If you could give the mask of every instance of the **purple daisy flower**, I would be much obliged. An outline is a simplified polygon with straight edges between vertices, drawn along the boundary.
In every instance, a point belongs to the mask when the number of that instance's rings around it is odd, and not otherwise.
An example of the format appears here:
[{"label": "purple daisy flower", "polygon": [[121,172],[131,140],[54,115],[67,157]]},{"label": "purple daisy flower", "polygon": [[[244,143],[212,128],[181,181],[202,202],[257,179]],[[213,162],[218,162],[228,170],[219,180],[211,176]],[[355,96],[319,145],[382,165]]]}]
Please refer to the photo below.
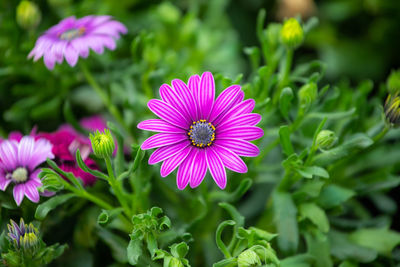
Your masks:
[{"label": "purple daisy flower", "polygon": [[37,166],[44,162],[48,158],[55,158],[51,151],[52,151],[52,146],[50,142],[44,139],[35,140],[35,138],[30,136],[24,136],[19,142],[12,140],[5,140],[0,145],[0,189],[4,192],[10,183],[14,183],[13,194],[18,207],[25,196],[33,202],[37,203],[39,200],[39,193],[37,188],[41,186],[42,184],[38,176],[40,169],[37,169]]},{"label": "purple daisy flower", "polygon": [[244,100],[244,93],[239,85],[233,85],[227,88],[215,99],[215,89],[214,78],[210,72],[204,72],[201,78],[197,75],[190,77],[187,86],[183,81],[176,79],[172,81],[172,87],[166,84],[160,86],[160,95],[162,100],[153,99],[148,102],[148,108],[160,118],[147,120],[139,123],[138,128],[149,131],[160,132],[147,139],[140,147],[144,150],[157,148],[149,159],[149,164],[154,164],[163,161],[160,172],[162,177],[167,176],[179,166],[177,173],[177,187],[182,191],[189,183],[192,188],[199,186],[205,176],[208,169],[217,185],[223,190],[226,186],[227,180],[225,167],[239,173],[247,173],[247,166],[239,156],[253,157],[259,154],[259,148],[250,142],[263,136],[263,130],[255,125],[262,119],[259,114],[251,113],[255,105],[255,101],[251,99]]},{"label": "purple daisy flower", "polygon": [[104,47],[113,50],[117,47],[115,40],[120,38],[120,34],[127,34],[127,28],[121,23],[112,19],[111,16],[87,16],[79,19],[72,17],[66,18],[56,25],[47,30],[36,42],[35,46],[28,56],[28,58],[33,58],[35,62],[43,56],[46,67],[50,70],[54,68],[56,62],[61,64],[65,56],[65,58],[69,65],[73,67],[77,64],[79,56],[87,59],[90,49],[99,54],[104,53]]}]

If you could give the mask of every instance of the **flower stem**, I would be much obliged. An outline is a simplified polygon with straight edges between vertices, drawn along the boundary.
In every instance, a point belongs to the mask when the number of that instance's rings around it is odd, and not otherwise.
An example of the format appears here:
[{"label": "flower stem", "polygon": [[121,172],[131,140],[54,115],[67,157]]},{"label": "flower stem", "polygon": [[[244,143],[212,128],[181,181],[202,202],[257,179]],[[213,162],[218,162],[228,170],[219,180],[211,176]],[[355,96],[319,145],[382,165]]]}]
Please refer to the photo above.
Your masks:
[{"label": "flower stem", "polygon": [[109,177],[109,183],[113,190],[118,200],[123,208],[125,213],[129,219],[131,215],[131,211],[129,207],[128,203],[127,203],[122,191],[121,185],[116,179],[114,175],[114,172],[112,168],[111,161],[109,157],[106,157],[105,160],[106,165]]},{"label": "flower stem", "polygon": [[285,63],[282,75],[280,81],[278,85],[277,91],[276,91],[274,96],[273,103],[275,103],[275,105],[278,101],[283,88],[288,85],[289,81],[289,76],[291,69],[293,58],[294,50],[289,48],[286,51],[286,56]]},{"label": "flower stem", "polygon": [[389,126],[386,122],[385,125],[383,129],[382,129],[380,133],[373,137],[374,144],[375,143],[379,142],[385,135],[386,135],[390,128],[390,124]]},{"label": "flower stem", "polygon": [[132,138],[134,139],[134,136],[131,130],[126,123],[123,118],[123,117],[120,112],[115,105],[113,105],[109,97],[96,81],[90,71],[84,63],[81,63],[80,65],[83,73],[86,79],[91,86],[96,92],[99,96],[104,104],[107,108],[111,114],[131,137]]}]

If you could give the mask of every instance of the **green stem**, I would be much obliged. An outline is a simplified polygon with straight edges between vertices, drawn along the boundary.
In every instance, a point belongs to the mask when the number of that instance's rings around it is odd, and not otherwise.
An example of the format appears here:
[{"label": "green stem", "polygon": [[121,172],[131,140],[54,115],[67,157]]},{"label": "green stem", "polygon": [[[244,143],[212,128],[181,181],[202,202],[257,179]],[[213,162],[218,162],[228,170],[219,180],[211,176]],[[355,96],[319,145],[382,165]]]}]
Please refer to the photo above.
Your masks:
[{"label": "green stem", "polygon": [[126,123],[123,118],[123,117],[120,112],[115,105],[113,105],[109,97],[96,81],[91,73],[87,67],[84,63],[81,63],[80,65],[83,73],[86,79],[91,86],[94,90],[99,96],[104,104],[107,108],[111,114],[124,129],[130,135],[134,142],[136,142],[135,138],[131,130]]},{"label": "green stem", "polygon": [[106,157],[105,160],[106,165],[109,177],[109,183],[113,190],[125,213],[128,218],[132,217],[131,216],[131,211],[129,207],[128,203],[127,203],[122,191],[121,184],[116,180],[113,169],[112,168],[111,161],[109,157]]},{"label": "green stem", "polygon": [[374,143],[377,143],[378,142],[386,135],[390,128],[390,124],[389,126],[386,122],[384,127],[379,134],[376,135],[373,139]]},{"label": "green stem", "polygon": [[273,98],[274,102],[272,103],[277,103],[277,102],[279,99],[281,92],[284,87],[288,85],[289,81],[289,77],[291,69],[293,58],[294,50],[289,48],[286,51],[286,56],[285,63],[283,71],[280,82],[279,82],[277,91],[275,92],[274,99]]}]

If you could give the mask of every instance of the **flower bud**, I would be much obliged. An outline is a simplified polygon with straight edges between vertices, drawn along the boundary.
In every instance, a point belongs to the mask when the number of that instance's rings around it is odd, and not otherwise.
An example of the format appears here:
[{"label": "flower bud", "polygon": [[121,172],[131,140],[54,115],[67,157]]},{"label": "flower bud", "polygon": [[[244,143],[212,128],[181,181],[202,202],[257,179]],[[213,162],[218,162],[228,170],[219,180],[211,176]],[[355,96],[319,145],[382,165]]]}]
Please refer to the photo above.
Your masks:
[{"label": "flower bud", "polygon": [[17,22],[22,29],[30,30],[36,28],[39,23],[41,19],[41,13],[37,5],[31,1],[27,1],[23,0],[25,1],[21,1],[17,8],[17,12],[16,16]]},{"label": "flower bud", "polygon": [[294,18],[290,18],[284,22],[283,26],[281,30],[281,40],[283,44],[289,48],[293,49],[299,46],[303,41],[304,37],[304,33],[302,27],[298,21]]},{"label": "flower bud", "polygon": [[398,125],[400,122],[400,97],[397,95],[393,95],[389,94],[387,98],[384,106],[384,110],[387,121],[392,124]]},{"label": "flower bud", "polygon": [[25,224],[23,219],[21,217],[19,226],[14,220],[10,220],[10,224],[7,225],[8,229],[8,239],[12,244],[15,250],[21,250],[27,252],[34,253],[38,247],[40,239],[39,240],[38,231],[31,222],[28,226]]},{"label": "flower bud", "polygon": [[248,249],[244,251],[238,256],[238,267],[259,266],[261,266],[261,260],[257,253],[250,249]]},{"label": "flower bud", "polygon": [[177,258],[173,257],[170,261],[168,267],[184,267],[183,263]]},{"label": "flower bud", "polygon": [[333,145],[336,142],[337,138],[334,132],[329,130],[321,130],[317,136],[316,143],[318,148],[323,149],[323,150],[330,149]]},{"label": "flower bud", "polygon": [[301,87],[298,93],[299,100],[300,104],[300,107],[305,110],[307,110],[316,99],[318,94],[318,89],[316,84],[312,82],[307,84],[306,84]]},{"label": "flower bud", "polygon": [[387,88],[389,93],[391,94],[395,94],[399,92],[400,92],[400,70],[392,70],[392,71],[387,80]]},{"label": "flower bud", "polygon": [[104,132],[100,132],[98,129],[94,134],[90,134],[89,138],[91,142],[93,151],[96,156],[100,158],[106,158],[112,156],[115,146],[114,140],[109,130],[105,128]]}]

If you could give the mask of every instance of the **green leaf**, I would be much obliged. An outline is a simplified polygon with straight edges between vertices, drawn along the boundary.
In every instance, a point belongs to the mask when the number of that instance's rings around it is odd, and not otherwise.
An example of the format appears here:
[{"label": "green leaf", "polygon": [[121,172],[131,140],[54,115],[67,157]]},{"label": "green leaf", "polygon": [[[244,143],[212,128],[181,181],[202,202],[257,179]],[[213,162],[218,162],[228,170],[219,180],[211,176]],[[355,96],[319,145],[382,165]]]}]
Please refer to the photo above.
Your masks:
[{"label": "green leaf", "polygon": [[224,259],[218,262],[213,264],[213,267],[237,267],[237,259],[235,258],[231,258],[227,259]]},{"label": "green leaf", "polygon": [[279,105],[280,111],[282,115],[285,119],[288,119],[289,117],[289,113],[291,106],[291,102],[294,97],[294,95],[292,89],[288,87],[286,87],[282,90],[279,101]]},{"label": "green leaf", "polygon": [[97,227],[99,237],[108,245],[111,250],[112,255],[114,259],[118,262],[122,263],[126,263],[128,260],[127,256],[127,252],[128,242],[123,238],[105,229],[106,228]]},{"label": "green leaf", "polygon": [[298,255],[286,258],[280,261],[280,267],[312,267],[315,260],[315,258],[309,254],[298,254]]},{"label": "green leaf", "polygon": [[77,188],[81,190],[85,190],[84,189],[81,183],[72,173],[68,172],[66,172],[60,169],[55,162],[48,158],[47,159],[46,161],[48,165],[49,165],[58,173],[62,175],[66,178]]},{"label": "green leaf", "polygon": [[223,241],[222,242],[221,236],[223,231],[226,226],[235,226],[236,223],[235,222],[231,220],[226,220],[228,221],[224,221],[218,225],[216,232],[216,242],[217,246],[223,254],[224,254],[226,258],[230,258],[231,257],[230,253],[227,248]]},{"label": "green leaf", "polygon": [[329,178],[329,174],[324,168],[316,166],[308,166],[310,167],[305,167],[297,169],[296,169],[299,174],[306,178],[310,178],[310,179],[314,176],[318,176],[324,178]]},{"label": "green leaf", "polygon": [[154,257],[155,253],[158,248],[157,240],[153,234],[151,233],[150,232],[147,236],[146,240],[147,244],[148,251],[150,252],[151,257]]},{"label": "green leaf", "polygon": [[37,207],[35,214],[35,218],[38,220],[43,220],[51,210],[64,203],[76,195],[72,193],[61,195],[51,197],[50,199],[39,205]]},{"label": "green leaf", "polygon": [[174,244],[170,247],[171,251],[171,253],[174,257],[179,258],[185,258],[185,257],[187,254],[189,249],[188,245],[184,242],[180,242],[182,243]]},{"label": "green leaf", "polygon": [[363,228],[365,229],[360,229],[356,231],[349,235],[349,239],[358,245],[372,249],[383,255],[390,256],[392,249],[400,243],[400,233],[388,229],[380,228]]},{"label": "green leaf", "polygon": [[243,195],[249,190],[253,182],[251,178],[246,178],[242,180],[241,181],[239,185],[235,190],[235,191],[229,193],[225,191],[220,190],[211,192],[209,196],[212,201],[234,202],[240,200]]},{"label": "green leaf", "polygon": [[347,234],[332,230],[331,229],[328,236],[330,241],[331,247],[331,254],[339,259],[344,260],[350,259],[348,260],[354,260],[361,263],[366,263],[371,262],[375,260],[377,256],[377,252],[371,249],[357,245],[350,240],[349,239]]},{"label": "green leaf", "polygon": [[353,196],[355,195],[355,192],[351,190],[337,185],[332,184],[327,186],[322,190],[318,201],[321,206],[326,209],[335,207],[336,206],[340,205],[345,202]]},{"label": "green leaf", "polygon": [[295,199],[301,198],[305,198],[308,196],[313,197],[317,197],[320,193],[322,189],[326,182],[318,180],[314,179],[315,180],[305,180],[303,184],[301,186],[293,195]]},{"label": "green leaf", "polygon": [[281,145],[284,153],[287,156],[289,156],[293,154],[294,152],[294,148],[293,150],[292,144],[290,140],[290,130],[288,126],[286,124],[285,126],[281,126],[279,130],[280,142]]},{"label": "green leaf", "polygon": [[289,193],[279,192],[275,192],[273,195],[273,201],[274,219],[278,233],[278,245],[281,250],[285,252],[292,252],[296,251],[298,246],[299,238],[297,219],[297,209]]},{"label": "green leaf", "polygon": [[129,264],[134,265],[136,265],[138,262],[139,257],[142,255],[142,241],[139,239],[131,239],[128,245],[127,250],[127,256]]},{"label": "green leaf", "polygon": [[328,219],[324,210],[314,203],[310,202],[311,203],[304,203],[299,206],[299,211],[302,216],[308,219],[316,225],[321,231],[325,233],[329,231],[329,223]]},{"label": "green leaf", "polygon": [[318,231],[314,231],[313,235],[309,232],[305,233],[305,237],[307,245],[308,254],[313,255],[315,259],[315,267],[330,267],[334,265],[330,256],[330,246],[329,241],[326,235]]}]

